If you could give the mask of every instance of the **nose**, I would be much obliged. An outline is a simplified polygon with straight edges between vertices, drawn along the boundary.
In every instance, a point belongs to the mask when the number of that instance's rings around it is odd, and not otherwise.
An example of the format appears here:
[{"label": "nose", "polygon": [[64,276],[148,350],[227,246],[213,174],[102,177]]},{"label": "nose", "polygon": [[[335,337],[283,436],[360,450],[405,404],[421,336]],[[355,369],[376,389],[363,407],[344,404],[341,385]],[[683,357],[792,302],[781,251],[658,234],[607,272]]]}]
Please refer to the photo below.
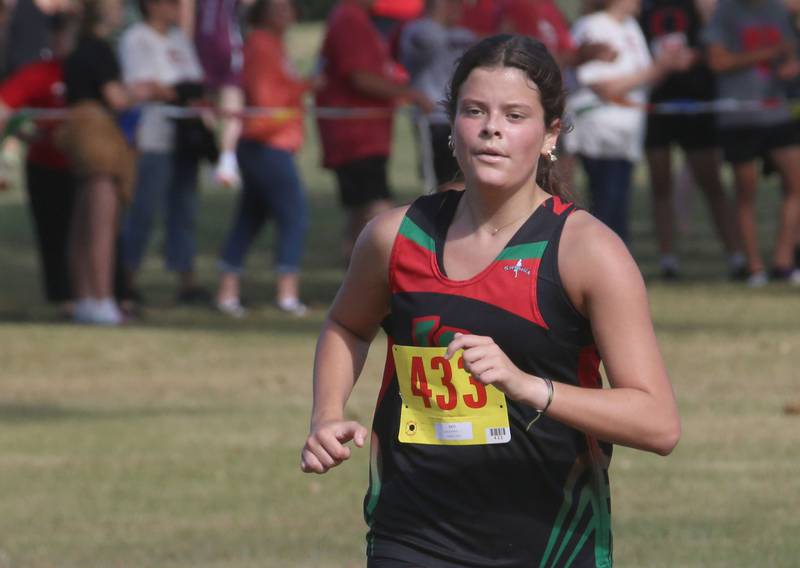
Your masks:
[{"label": "nose", "polygon": [[500,138],[502,137],[502,133],[499,127],[499,121],[494,113],[487,113],[486,118],[480,133],[481,138],[485,139]]}]

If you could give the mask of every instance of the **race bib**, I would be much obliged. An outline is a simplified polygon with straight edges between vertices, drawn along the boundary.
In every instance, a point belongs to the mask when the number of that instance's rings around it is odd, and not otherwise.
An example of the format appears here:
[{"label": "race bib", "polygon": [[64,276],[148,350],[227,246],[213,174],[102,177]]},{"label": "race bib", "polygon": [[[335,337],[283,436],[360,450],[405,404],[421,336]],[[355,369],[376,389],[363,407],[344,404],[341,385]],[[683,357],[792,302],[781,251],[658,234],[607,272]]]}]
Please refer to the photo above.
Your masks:
[{"label": "race bib", "polygon": [[484,385],[469,375],[463,368],[462,351],[457,352],[450,360],[445,358],[446,347],[420,347],[394,345],[393,354],[402,401],[398,439],[403,443],[438,445],[475,445],[508,443],[511,437],[505,394],[491,385]]}]

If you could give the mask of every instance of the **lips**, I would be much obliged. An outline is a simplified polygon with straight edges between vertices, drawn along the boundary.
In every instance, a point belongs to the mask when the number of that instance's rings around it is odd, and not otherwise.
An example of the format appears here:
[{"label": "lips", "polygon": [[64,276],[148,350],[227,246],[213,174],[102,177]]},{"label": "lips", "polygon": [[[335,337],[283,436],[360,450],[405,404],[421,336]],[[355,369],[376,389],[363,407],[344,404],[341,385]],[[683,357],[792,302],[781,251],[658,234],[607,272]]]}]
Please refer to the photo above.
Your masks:
[{"label": "lips", "polygon": [[506,157],[507,155],[494,148],[485,148],[475,152],[476,155],[481,156]]}]

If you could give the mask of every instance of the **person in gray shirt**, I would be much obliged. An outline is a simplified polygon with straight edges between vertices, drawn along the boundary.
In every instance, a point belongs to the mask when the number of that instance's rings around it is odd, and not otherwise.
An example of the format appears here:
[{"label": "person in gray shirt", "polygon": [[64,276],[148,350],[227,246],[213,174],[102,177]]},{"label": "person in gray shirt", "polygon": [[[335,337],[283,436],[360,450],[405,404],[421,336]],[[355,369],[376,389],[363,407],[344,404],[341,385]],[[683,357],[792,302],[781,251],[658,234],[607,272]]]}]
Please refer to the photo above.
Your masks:
[{"label": "person in gray shirt", "polygon": [[737,101],[744,107],[751,103],[767,103],[756,109],[748,108],[722,113],[718,117],[724,158],[732,164],[737,194],[737,217],[750,273],[748,284],[755,287],[765,285],[769,279],[759,250],[755,217],[755,200],[758,183],[758,157],[768,156],[780,174],[783,186],[783,201],[780,214],[780,224],[773,254],[771,279],[800,285],[800,271],[794,267],[793,250],[796,228],[800,223],[800,129],[792,119],[787,101],[787,82],[800,75],[794,35],[787,10],[778,0],[721,0],[703,34],[709,65],[717,77],[720,98]]},{"label": "person in gray shirt", "polygon": [[[399,47],[400,61],[411,75],[411,85],[425,94],[432,101],[437,102],[445,100],[448,80],[458,59],[478,38],[474,33],[458,25],[462,15],[463,0],[427,0],[425,16],[410,23],[401,32]],[[448,143],[450,132],[449,120],[443,105],[437,104],[432,112],[426,114],[416,111],[422,166],[426,184],[441,187],[453,181],[459,170]]]}]

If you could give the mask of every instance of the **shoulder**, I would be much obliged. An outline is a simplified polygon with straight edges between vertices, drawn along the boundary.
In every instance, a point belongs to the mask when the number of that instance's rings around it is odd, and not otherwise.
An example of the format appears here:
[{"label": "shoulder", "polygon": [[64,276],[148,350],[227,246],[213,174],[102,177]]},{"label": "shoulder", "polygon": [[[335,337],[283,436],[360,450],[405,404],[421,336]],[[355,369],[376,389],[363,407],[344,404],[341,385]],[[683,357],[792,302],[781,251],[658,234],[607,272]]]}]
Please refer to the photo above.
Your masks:
[{"label": "shoulder", "polygon": [[389,277],[389,270],[394,242],[409,206],[405,206],[392,209],[376,216],[364,227],[355,244],[347,274],[357,274],[359,285],[388,285]]},{"label": "shoulder", "polygon": [[616,292],[644,286],[641,273],[624,242],[609,228],[586,211],[576,210],[566,221],[559,246],[558,259],[559,272],[565,289],[568,295],[580,312],[585,314],[588,302],[609,292]]},{"label": "shoulder", "polygon": [[411,205],[404,205],[406,206],[397,207],[378,215],[367,224],[359,237],[359,241],[363,241],[369,248],[375,252],[386,256],[387,260],[391,251],[394,241],[402,223]]}]

